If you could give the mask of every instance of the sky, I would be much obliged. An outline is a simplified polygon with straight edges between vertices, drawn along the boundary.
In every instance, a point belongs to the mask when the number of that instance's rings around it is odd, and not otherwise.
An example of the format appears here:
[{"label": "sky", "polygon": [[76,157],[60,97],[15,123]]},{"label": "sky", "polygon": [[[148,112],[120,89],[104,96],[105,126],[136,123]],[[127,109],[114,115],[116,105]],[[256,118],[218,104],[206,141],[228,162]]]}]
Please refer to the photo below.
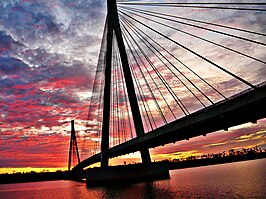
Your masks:
[{"label": "sky", "polygon": [[[106,0],[96,0],[1,0],[0,5],[0,135],[0,172],[26,171],[33,170],[41,171],[47,169],[52,170],[63,169],[67,168],[70,132],[70,121],[75,119],[75,128],[79,138],[86,134],[86,124],[95,72],[97,64],[103,32],[106,14]],[[172,159],[184,156],[219,152],[233,148],[252,147],[256,145],[266,149],[266,119],[261,119],[255,124],[249,123],[230,128],[226,131],[221,131],[167,145],[150,150],[153,160]],[[241,59],[235,58],[229,53],[215,48],[208,44],[203,45],[196,39],[188,39],[183,35],[158,26],[158,30],[163,30],[174,39],[188,42],[192,49],[204,54],[209,58],[235,72],[255,85],[265,82],[266,76],[265,64],[255,62],[246,58]],[[224,91],[225,95],[229,97],[248,88],[207,65],[172,44],[163,40],[158,36],[154,35],[157,41],[166,45],[196,71],[213,84]],[[234,11],[225,16],[223,12],[209,13],[205,11],[192,10],[190,14],[192,18],[211,21],[217,23],[223,21],[224,24],[266,33],[266,19],[263,14],[250,12],[246,14]],[[262,60],[266,61],[265,46],[229,39],[199,30],[197,34],[234,48]],[[184,88],[180,86],[154,58],[155,64],[162,73],[167,75],[174,89],[179,89],[180,94],[192,113],[201,108],[194,103],[194,99],[189,98]],[[139,160],[139,152],[117,159],[112,159],[111,162],[115,164],[123,161],[134,162]],[[86,144],[88,156],[92,155],[94,142],[90,135],[86,135],[88,139]],[[243,35],[265,43],[265,38],[260,36]],[[194,27],[185,27],[178,25],[182,30],[193,31]],[[221,99],[213,94],[212,99],[216,102]],[[81,138],[78,142],[81,149],[84,145]],[[178,13],[185,17],[187,12],[183,10]],[[169,121],[173,120],[169,116]]]}]

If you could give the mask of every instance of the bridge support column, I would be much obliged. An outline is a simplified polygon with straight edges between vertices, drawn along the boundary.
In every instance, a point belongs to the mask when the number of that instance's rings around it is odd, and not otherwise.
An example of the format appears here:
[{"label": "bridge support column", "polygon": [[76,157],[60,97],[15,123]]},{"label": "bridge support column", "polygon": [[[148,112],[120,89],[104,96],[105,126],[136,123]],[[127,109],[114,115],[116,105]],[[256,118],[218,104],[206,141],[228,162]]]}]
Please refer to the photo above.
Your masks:
[{"label": "bridge support column", "polygon": [[108,12],[107,18],[108,22],[107,29],[107,47],[106,56],[105,77],[104,94],[103,101],[104,105],[103,110],[103,117],[102,134],[101,153],[102,151],[101,162],[101,167],[107,167],[109,158],[108,157],[109,141],[110,121],[110,102],[111,82],[111,76],[112,56],[112,52],[113,32],[113,21],[111,17],[110,19],[110,15]]},{"label": "bridge support column", "polygon": [[86,185],[90,187],[94,186],[98,186],[112,184],[120,184],[140,182],[150,180],[155,180],[168,179],[170,178],[169,171],[169,165],[166,163],[152,163],[148,165],[149,166],[139,164],[123,166],[112,166],[105,168],[93,168],[86,170],[85,175],[86,181]]},{"label": "bridge support column", "polygon": [[78,163],[80,163],[80,159],[79,155],[77,142],[76,139],[74,124],[74,120],[71,120],[71,133],[70,142],[69,155],[68,170],[69,172],[71,168],[71,160],[72,154],[75,150],[76,151],[76,155],[78,159]]},{"label": "bridge support column", "polygon": [[[119,50],[121,59],[124,76],[125,81],[131,109],[136,133],[138,137],[142,137],[144,134],[144,130],[140,112],[138,104],[136,95],[133,81],[130,69],[128,62],[128,58],[126,53],[123,39],[120,26],[117,9],[116,1],[114,0],[108,0],[108,7],[112,12],[114,20],[113,27],[114,27],[114,31],[116,36]],[[145,165],[151,162],[150,154],[148,149],[144,149],[140,151],[141,155],[142,161]]]},{"label": "bridge support column", "polygon": [[[107,23],[108,27],[107,32],[107,42],[106,61],[105,76],[104,99],[103,124],[102,131],[102,143],[101,148],[102,152],[101,167],[105,167],[108,166],[108,158],[109,140],[110,106],[110,94],[111,76],[112,54],[112,50],[113,34],[115,33],[121,59],[124,76],[125,81],[131,109],[134,123],[136,132],[138,137],[144,136],[144,130],[140,112],[138,105],[137,99],[133,82],[128,62],[127,54],[126,53],[122,35],[118,16],[116,0],[107,0],[108,11],[107,18]],[[148,149],[144,149],[140,151],[141,153],[142,163],[147,164],[151,162],[150,154]]]}]

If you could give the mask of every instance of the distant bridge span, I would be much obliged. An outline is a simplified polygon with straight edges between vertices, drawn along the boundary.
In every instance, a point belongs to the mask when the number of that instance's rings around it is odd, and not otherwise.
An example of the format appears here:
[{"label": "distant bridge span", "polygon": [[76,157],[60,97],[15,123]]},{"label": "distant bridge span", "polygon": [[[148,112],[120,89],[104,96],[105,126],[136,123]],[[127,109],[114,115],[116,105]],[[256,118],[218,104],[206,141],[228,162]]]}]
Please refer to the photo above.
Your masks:
[{"label": "distant bridge span", "polygon": [[[146,149],[152,148],[174,142],[202,135],[220,130],[226,130],[230,127],[249,122],[255,123],[258,120],[266,117],[266,84],[265,83],[260,85],[255,89],[250,89],[215,104],[172,122],[167,124],[147,133],[141,137],[137,137],[109,149],[108,154],[109,158],[111,158]],[[90,165],[101,161],[101,152],[82,161],[72,169],[73,172],[78,171]]]}]

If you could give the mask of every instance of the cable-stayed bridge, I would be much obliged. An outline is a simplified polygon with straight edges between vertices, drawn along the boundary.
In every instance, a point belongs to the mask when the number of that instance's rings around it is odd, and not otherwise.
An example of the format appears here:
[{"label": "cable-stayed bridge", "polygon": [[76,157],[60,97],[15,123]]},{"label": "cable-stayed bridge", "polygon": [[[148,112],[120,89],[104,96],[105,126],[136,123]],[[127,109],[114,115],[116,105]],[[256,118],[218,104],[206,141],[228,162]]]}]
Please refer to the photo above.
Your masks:
[{"label": "cable-stayed bridge", "polygon": [[[266,34],[261,20],[266,13],[266,3],[206,3],[186,2],[180,3],[168,2],[145,2],[139,1],[119,2],[108,0],[107,4],[108,10],[94,83],[87,124],[87,133],[84,138],[94,142],[94,154],[77,164],[71,171],[79,171],[94,163],[101,162],[101,167],[107,167],[109,158],[140,151],[143,164],[151,163],[150,153],[148,149],[220,130],[226,130],[230,127],[248,122],[256,123],[258,119],[265,118],[266,114],[266,55]],[[81,151],[81,155],[85,155],[86,149]],[[247,19],[248,15],[253,16],[252,20]],[[250,23],[250,28],[244,25]]]}]

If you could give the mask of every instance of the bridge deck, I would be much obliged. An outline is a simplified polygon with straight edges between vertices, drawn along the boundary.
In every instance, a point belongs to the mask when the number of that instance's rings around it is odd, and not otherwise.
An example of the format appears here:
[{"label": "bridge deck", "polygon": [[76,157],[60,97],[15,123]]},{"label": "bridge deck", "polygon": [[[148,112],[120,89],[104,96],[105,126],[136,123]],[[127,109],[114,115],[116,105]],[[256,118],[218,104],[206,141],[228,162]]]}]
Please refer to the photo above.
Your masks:
[{"label": "bridge deck", "polygon": [[[170,123],[145,134],[144,136],[135,138],[109,149],[109,158],[115,157],[134,152],[163,145],[190,138],[221,130],[226,130],[230,127],[249,122],[255,122],[259,119],[266,118],[266,84],[263,84],[256,89],[243,92],[226,100],[220,102]],[[101,160],[101,152],[83,161],[72,170],[78,170]]]}]

